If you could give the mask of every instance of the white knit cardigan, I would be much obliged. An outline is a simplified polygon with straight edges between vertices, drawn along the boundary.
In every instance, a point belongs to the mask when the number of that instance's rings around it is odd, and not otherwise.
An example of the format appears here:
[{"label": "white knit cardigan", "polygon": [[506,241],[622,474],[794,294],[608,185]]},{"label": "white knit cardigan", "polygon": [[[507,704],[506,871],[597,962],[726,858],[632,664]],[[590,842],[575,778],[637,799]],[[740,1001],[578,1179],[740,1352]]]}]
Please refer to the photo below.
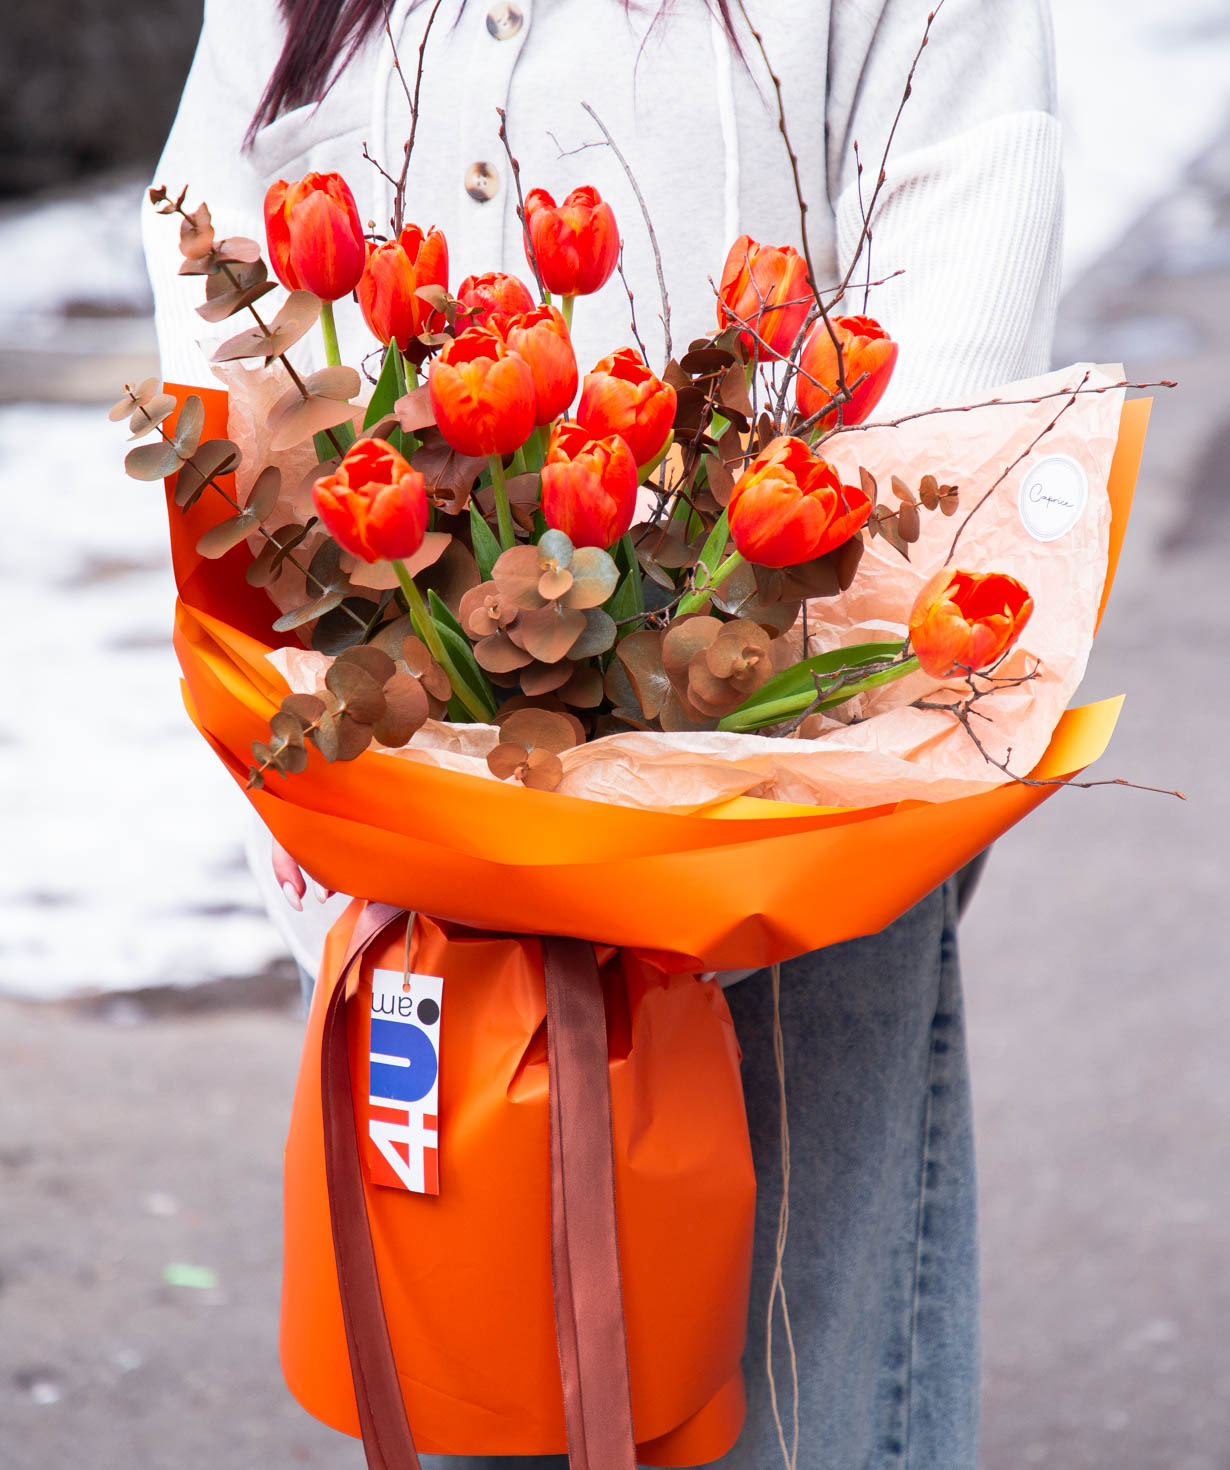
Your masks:
[{"label": "white knit cardigan", "polygon": [[[741,231],[764,243],[802,245],[800,217],[769,75],[741,17],[739,56],[705,0],[676,0],[655,24],[653,0],[627,11],[619,0],[445,0],[428,39],[417,139],[408,174],[408,219],[446,232],[454,286],[467,274],[497,268],[528,275],[495,109],[505,108],[525,188],[546,187],[558,198],[578,183],[593,183],[613,205],[625,242],[625,266],[652,366],[663,366],[660,295],[647,233],[621,166],[581,105],[592,105],[629,161],[646,201],[662,251],[677,352],[715,325],[713,288],[729,244]],[[918,406],[1046,370],[1059,284],[1062,196],[1050,21],[1046,0],[945,0],[900,119],[874,221],[873,276],[905,273],[872,290],[869,308],[900,344],[900,364],[881,410]],[[271,181],[336,169],[351,182],[362,214],[387,231],[392,191],[361,148],[397,172],[410,109],[384,31],[377,32],[339,74],[322,102],[297,109],[263,129],[249,151],[242,141],[284,37],[277,0],[206,0],[203,35],[155,181],[209,203],[219,232],[263,238],[262,199]],[[821,287],[837,281],[861,231],[854,144],[864,162],[864,196],[869,195],[932,0],[746,0],[780,82],[805,198],[810,247]],[[236,326],[207,327],[196,314],[201,278],[180,277],[175,225],[147,208],[143,222],[164,378],[209,384],[208,347]],[[628,302],[616,276],[600,294],[577,303],[574,334],[581,371],[630,338]],[[275,892],[265,843],[252,839],[256,873],[301,963],[315,969],[316,939]],[[410,84],[431,3],[393,0],[390,26]],[[343,301],[336,308],[343,358],[355,364],[372,346],[356,305]],[[466,192],[478,162],[494,171],[496,188],[487,200]],[[317,365],[307,341],[296,350],[303,366]],[[861,289],[842,305],[861,311]],[[316,930],[334,909],[307,920]]]}]

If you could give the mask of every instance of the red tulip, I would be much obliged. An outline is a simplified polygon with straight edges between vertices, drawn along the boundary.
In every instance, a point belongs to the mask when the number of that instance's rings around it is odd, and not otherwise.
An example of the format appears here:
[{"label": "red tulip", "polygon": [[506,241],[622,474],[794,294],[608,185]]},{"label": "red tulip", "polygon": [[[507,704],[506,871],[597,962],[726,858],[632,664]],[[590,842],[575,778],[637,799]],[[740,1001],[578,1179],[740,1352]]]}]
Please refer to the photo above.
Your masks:
[{"label": "red tulip", "polygon": [[382,439],[358,439],[347,452],[334,473],[316,481],[312,491],[315,508],[329,534],[346,551],[369,563],[410,557],[421,547],[428,522],[428,504],[424,476],[412,468],[402,455]]},{"label": "red tulip", "polygon": [[[545,289],[564,296],[593,294],[604,285],[615,269],[621,243],[613,211],[593,187],[584,186],[573,189],[558,207],[549,192],[534,188],[524,200],[528,232]],[[531,255],[527,244],[527,260]]]},{"label": "red tulip", "polygon": [[926,673],[942,678],[992,665],[1018,638],[1033,612],[1033,600],[1022,583],[1003,573],[982,574],[944,567],[925,584],[915,602],[909,618],[909,636],[912,647]]},{"label": "red tulip", "polygon": [[719,288],[718,323],[723,328],[732,323],[745,323],[751,330],[741,332],[742,349],[749,359],[754,353],[762,362],[787,355],[802,326],[812,299],[804,259],[791,247],[765,247],[744,234],[737,239],[726,257]]},{"label": "red tulip", "polygon": [[637,488],[637,466],[627,445],[617,434],[595,439],[577,423],[563,422],[553,430],[542,475],[541,507],[549,527],[565,532],[575,545],[608,549],[630,529],[635,511]]},{"label": "red tulip", "polygon": [[535,393],[535,424],[542,425],[550,422],[569,408],[575,395],[578,381],[578,368],[568,329],[561,312],[553,306],[540,306],[509,319],[501,332],[509,348],[526,362],[533,378]]},{"label": "red tulip", "polygon": [[[845,384],[853,390],[851,401],[841,407],[841,424],[852,425],[865,421],[886,390],[898,356],[898,346],[874,319],[863,316],[831,318],[832,336],[823,320],[816,321],[807,335],[800,356],[801,373],[796,377],[796,397],[800,413],[809,418],[825,409],[838,387],[837,355],[833,342],[833,334],[841,344]],[[818,422],[825,427],[836,422],[838,410],[834,407]]]},{"label": "red tulip", "polygon": [[353,292],[363,272],[367,246],[355,200],[346,182],[336,173],[310,172],[297,182],[275,181],[265,195],[264,209],[268,250],[275,275],[288,290],[304,289],[330,303]]},{"label": "red tulip", "polygon": [[602,359],[585,377],[576,419],[595,438],[617,433],[628,445],[638,465],[649,464],[661,450],[674,423],[677,399],[676,390],[658,378],[649,370],[641,356],[631,348],[622,348]]},{"label": "red tulip", "polygon": [[734,486],[728,506],[729,531],[737,549],[748,562],[770,567],[792,566],[818,558],[848,541],[869,518],[872,503],[860,488],[842,484],[833,466],[815,456],[801,439],[781,436],[764,447]]},{"label": "red tulip", "polygon": [[470,328],[445,345],[429,376],[430,399],[440,431],[451,447],[464,455],[482,457],[512,453],[524,443],[534,428],[535,386],[529,366],[496,335],[481,328]]},{"label": "red tulip", "polygon": [[425,234],[416,224],[406,224],[398,239],[370,248],[365,269],[358,285],[358,298],[366,322],[376,337],[385,344],[395,341],[402,352],[408,351],[410,341],[425,331],[436,329],[444,320],[417,292],[419,288],[434,285],[448,290],[448,248],[444,235],[433,227]]},{"label": "red tulip", "polygon": [[509,318],[533,310],[535,302],[527,286],[516,276],[500,272],[488,272],[480,275],[470,275],[462,283],[457,292],[457,299],[470,313],[458,312],[459,327],[482,326],[494,329],[503,327]]}]

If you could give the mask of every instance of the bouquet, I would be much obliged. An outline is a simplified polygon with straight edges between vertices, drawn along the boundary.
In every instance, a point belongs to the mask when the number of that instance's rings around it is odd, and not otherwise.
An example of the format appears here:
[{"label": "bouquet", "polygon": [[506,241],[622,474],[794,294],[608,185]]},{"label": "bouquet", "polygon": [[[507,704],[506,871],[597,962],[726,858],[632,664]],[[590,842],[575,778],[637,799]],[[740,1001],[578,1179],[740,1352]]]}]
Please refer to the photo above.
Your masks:
[{"label": "bouquet", "polygon": [[[154,189],[156,207],[179,218],[183,273],[204,278],[204,319],[251,318],[212,355],[227,394],[141,383],[115,406],[141,443],[126,462],[137,479],[167,479],[177,586],[176,638],[190,714],[288,853],[327,888],[360,895],[331,936],[309,1026],[288,1151],[284,1364],[294,1392],[321,1418],[364,1437],[373,1464],[416,1463],[415,1446],[456,1453],[571,1451],[577,1464],[692,1464],[723,1454],[739,1430],[751,1184],[733,1038],[712,970],[759,966],[884,926],[1091,761],[1108,740],[1118,702],[1068,712],[1114,572],[1148,413],[1117,371],[1080,366],[983,397],[874,422],[900,350],[852,281],[870,238],[879,184],[868,199],[861,253],[830,289],[818,283],[806,252],[738,237],[716,282],[713,330],[676,354],[663,283],[663,360],[652,366],[630,302],[632,335],[582,375],[571,343],[572,314],[621,272],[620,225],[595,188],[525,194],[510,148],[530,280],[495,271],[451,285],[445,238],[406,220],[400,187],[388,237],[369,238],[343,178],[318,172],[268,191],[265,244],[216,234],[207,206]],[[353,296],[373,337],[372,366],[341,363],[333,309]],[[319,329],[327,366],[301,372],[293,349]],[[431,1298],[444,1271],[465,1304]],[[549,1242],[535,1233],[539,1202],[553,1223]],[[270,315],[271,270],[288,295]]]}]

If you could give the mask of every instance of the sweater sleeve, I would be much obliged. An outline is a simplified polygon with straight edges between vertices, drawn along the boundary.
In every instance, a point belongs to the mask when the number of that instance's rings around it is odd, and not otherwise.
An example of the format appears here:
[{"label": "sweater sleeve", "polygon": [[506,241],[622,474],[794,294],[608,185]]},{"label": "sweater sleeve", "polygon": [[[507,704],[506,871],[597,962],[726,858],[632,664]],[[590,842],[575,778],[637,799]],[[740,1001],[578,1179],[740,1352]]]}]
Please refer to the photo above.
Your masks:
[{"label": "sweater sleeve", "polygon": [[[175,119],[153,178],[173,196],[188,187],[187,209],[205,201],[221,234],[262,236],[264,186],[250,155],[243,147],[244,136],[262,93],[271,58],[281,47],[280,23],[273,0],[207,0],[200,39]],[[163,377],[169,381],[217,386],[207,362],[214,345],[239,329],[235,321],[207,324],[195,309],[204,298],[200,276],[179,277],[178,221],[158,214],[146,201],[142,213],[143,240],[155,307],[155,323]]]},{"label": "sweater sleeve", "polygon": [[[873,221],[872,279],[903,269],[904,275],[870,290],[868,309],[902,345],[898,368],[880,412],[902,411],[1047,370],[1059,287],[1062,232],[1062,175],[1048,0],[947,0],[936,18],[894,138]],[[853,144],[858,141],[867,201],[925,24],[925,7],[909,0],[835,0],[832,13],[826,122],[828,186],[836,220],[837,254],[845,269],[858,247],[862,226]],[[841,309],[850,314],[862,311],[864,267],[861,263]]]}]

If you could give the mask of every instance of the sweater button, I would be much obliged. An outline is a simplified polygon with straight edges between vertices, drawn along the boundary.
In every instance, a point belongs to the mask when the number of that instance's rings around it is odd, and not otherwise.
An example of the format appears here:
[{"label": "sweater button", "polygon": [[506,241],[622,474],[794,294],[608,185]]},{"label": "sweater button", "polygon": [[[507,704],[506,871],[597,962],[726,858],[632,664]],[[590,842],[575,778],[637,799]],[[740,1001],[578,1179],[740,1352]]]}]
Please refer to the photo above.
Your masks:
[{"label": "sweater button", "polygon": [[492,164],[484,161],[475,161],[468,169],[465,176],[465,189],[470,198],[480,203],[489,201],[499,189],[499,174]]},{"label": "sweater button", "polygon": [[507,40],[517,35],[523,24],[523,13],[517,4],[504,3],[493,6],[489,11],[486,18],[486,25],[490,35],[497,40]]}]

